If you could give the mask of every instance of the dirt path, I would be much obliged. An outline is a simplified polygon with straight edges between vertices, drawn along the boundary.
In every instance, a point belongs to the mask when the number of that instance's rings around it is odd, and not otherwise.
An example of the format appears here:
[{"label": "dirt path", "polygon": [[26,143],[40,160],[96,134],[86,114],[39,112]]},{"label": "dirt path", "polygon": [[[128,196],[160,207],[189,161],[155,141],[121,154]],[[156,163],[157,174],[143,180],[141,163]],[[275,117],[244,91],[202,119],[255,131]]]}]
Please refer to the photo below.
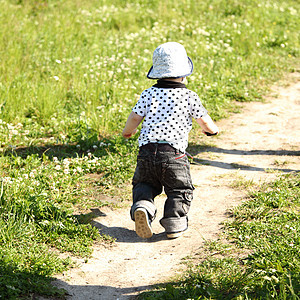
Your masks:
[{"label": "dirt path", "polygon": [[158,214],[157,218],[153,223],[154,236],[148,240],[144,240],[136,236],[134,229],[134,223],[130,220],[128,210],[119,210],[101,209],[101,215],[94,222],[103,232],[116,238],[116,244],[111,248],[96,246],[92,258],[86,263],[79,261],[80,267],[69,271],[59,277],[54,284],[67,290],[70,295],[68,299],[88,300],[99,299],[130,299],[139,292],[151,288],[154,284],[167,280],[185,267],[181,262],[183,258],[198,251],[203,244],[205,239],[215,239],[221,227],[220,223],[226,218],[226,211],[231,207],[239,203],[244,195],[243,189],[234,189],[230,187],[230,183],[248,180],[259,182],[273,179],[279,172],[286,173],[300,170],[300,74],[293,74],[289,79],[290,86],[278,86],[273,90],[279,95],[275,98],[267,98],[265,103],[247,103],[242,112],[218,123],[223,134],[207,141],[216,145],[197,154],[197,158],[202,160],[202,164],[192,164],[192,180],[196,187],[194,198],[189,216],[190,229],[184,236],[174,240],[167,240],[158,221],[161,216],[164,197],[157,198]]}]

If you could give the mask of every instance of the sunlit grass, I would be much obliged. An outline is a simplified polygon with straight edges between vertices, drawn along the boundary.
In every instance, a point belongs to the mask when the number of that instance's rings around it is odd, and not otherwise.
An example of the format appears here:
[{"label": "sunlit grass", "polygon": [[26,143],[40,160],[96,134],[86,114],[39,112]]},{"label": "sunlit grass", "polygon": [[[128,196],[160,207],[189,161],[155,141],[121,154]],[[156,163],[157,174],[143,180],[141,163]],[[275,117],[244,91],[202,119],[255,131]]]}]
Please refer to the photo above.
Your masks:
[{"label": "sunlit grass", "polygon": [[[284,72],[297,71],[297,61],[299,54],[299,27],[298,18],[299,4],[295,1],[188,1],[108,0],[92,1],[0,0],[0,169],[1,181],[0,227],[1,251],[0,269],[7,277],[1,277],[1,294],[10,297],[36,292],[43,294],[62,294],[42,283],[56,272],[60,272],[70,265],[70,261],[60,259],[57,253],[67,251],[76,255],[89,256],[93,241],[104,238],[88,223],[81,222],[86,218],[75,216],[76,212],[112,204],[102,201],[101,194],[117,197],[113,205],[117,207],[130,198],[128,186],[134,169],[137,150],[136,138],[126,141],[119,135],[126,119],[142,90],[150,86],[155,82],[147,80],[146,75],[152,63],[152,52],[159,44],[169,41],[176,41],[183,44],[194,63],[194,73],[188,79],[188,87],[198,93],[211,116],[216,120],[227,116],[238,109],[237,102],[259,100],[267,91],[269,84],[280,78]],[[191,149],[197,151],[207,145],[205,141],[197,138],[200,133],[196,130],[191,133]],[[95,179],[91,181],[90,174],[96,174]]]}]

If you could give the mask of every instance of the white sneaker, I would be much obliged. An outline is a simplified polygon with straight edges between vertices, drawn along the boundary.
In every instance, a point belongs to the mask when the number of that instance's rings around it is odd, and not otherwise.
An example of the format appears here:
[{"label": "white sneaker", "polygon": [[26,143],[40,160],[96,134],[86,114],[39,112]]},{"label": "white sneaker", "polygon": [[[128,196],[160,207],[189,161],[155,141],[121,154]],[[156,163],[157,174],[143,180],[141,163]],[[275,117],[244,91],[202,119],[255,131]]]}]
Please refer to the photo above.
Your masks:
[{"label": "white sneaker", "polygon": [[146,210],[142,208],[139,208],[134,211],[135,226],[135,230],[138,236],[142,238],[148,238],[152,237],[153,234],[150,222],[148,216],[148,214]]},{"label": "white sneaker", "polygon": [[183,235],[186,230],[182,231],[173,233],[167,233],[167,238],[172,239],[178,238],[179,237]]}]

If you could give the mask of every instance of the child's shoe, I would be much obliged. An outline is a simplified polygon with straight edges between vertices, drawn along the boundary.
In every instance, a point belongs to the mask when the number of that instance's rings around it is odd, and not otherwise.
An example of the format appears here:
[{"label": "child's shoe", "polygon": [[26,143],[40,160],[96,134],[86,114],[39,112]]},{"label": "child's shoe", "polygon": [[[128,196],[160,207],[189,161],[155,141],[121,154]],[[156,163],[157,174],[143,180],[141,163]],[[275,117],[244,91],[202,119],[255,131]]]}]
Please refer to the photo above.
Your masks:
[{"label": "child's shoe", "polygon": [[153,234],[150,222],[148,216],[148,214],[146,210],[142,208],[137,208],[134,212],[135,226],[135,230],[138,236],[139,236],[142,238],[148,238],[152,237]]},{"label": "child's shoe", "polygon": [[182,236],[187,229],[186,230],[172,233],[167,233],[167,238],[172,239],[178,238],[178,237]]}]

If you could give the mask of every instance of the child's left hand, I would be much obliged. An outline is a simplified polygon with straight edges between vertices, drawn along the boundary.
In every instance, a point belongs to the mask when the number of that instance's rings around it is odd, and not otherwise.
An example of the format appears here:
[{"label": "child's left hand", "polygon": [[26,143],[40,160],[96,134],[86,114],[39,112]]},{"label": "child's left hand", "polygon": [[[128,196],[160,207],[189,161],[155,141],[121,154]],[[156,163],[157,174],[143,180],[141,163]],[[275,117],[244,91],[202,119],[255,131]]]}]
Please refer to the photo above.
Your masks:
[{"label": "child's left hand", "polygon": [[124,133],[123,131],[123,137],[125,138],[129,138],[135,134],[136,134],[137,130],[136,128],[133,132],[129,133]]}]

